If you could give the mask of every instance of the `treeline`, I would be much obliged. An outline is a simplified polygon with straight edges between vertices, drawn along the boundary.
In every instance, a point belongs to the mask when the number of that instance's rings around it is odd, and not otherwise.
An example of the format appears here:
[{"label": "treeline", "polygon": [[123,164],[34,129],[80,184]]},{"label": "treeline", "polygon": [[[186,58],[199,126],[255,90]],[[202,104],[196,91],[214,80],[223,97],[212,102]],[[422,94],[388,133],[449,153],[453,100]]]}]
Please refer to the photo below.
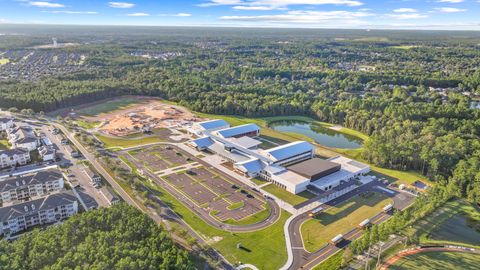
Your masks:
[{"label": "treeline", "polygon": [[4,240],[0,241],[0,269],[11,270],[62,269],[166,269],[195,269],[187,252],[176,247],[167,234],[148,217],[129,205],[121,203],[110,208],[102,208],[73,216],[60,225],[50,227],[42,231],[37,229],[23,235],[18,239],[12,242]]}]

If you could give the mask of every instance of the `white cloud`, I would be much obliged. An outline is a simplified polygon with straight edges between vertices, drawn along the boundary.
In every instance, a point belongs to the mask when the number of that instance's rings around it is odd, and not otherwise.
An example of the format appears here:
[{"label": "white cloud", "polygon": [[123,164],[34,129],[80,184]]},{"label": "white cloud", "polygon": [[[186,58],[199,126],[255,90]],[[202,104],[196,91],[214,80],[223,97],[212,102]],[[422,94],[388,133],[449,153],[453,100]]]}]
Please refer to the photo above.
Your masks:
[{"label": "white cloud", "polygon": [[181,12],[182,13],[170,14],[160,14],[157,16],[164,16],[179,17],[189,17],[193,15],[189,13],[185,13]]},{"label": "white cloud", "polygon": [[252,22],[259,22],[275,23],[286,24],[290,23],[301,24],[321,24],[330,23],[333,21],[344,24],[364,24],[364,22],[359,19],[370,16],[373,16],[373,14],[358,11],[354,12],[346,11],[311,11],[298,10],[294,11],[289,11],[283,14],[266,15],[248,16],[223,16],[219,18],[222,20]]},{"label": "white cloud", "polygon": [[113,8],[122,8],[126,9],[127,8],[131,8],[135,6],[135,4],[134,3],[120,2],[109,2],[109,6]]},{"label": "white cloud", "polygon": [[30,1],[29,0],[28,5],[39,7],[48,8],[61,8],[65,7],[64,5],[59,3],[55,3],[43,1]]},{"label": "white cloud", "polygon": [[175,16],[180,17],[189,17],[193,15],[189,13],[178,13],[176,14],[175,15]]},{"label": "white cloud", "polygon": [[44,13],[62,14],[85,14],[89,15],[98,14],[98,12],[94,11],[78,11],[60,10],[56,10],[52,11],[40,11]]},{"label": "white cloud", "polygon": [[136,17],[144,17],[149,16],[151,15],[147,13],[137,12],[138,13],[133,13],[127,14],[127,16]]},{"label": "white cloud", "polygon": [[435,8],[436,11],[442,13],[455,13],[468,11],[465,9],[454,8],[448,7],[443,7],[439,8]]},{"label": "white cloud", "polygon": [[415,9],[411,8],[397,8],[399,9],[394,9],[393,12],[398,13],[414,13],[419,12]]},{"label": "white cloud", "polygon": [[325,5],[329,4],[333,5],[356,6],[360,6],[364,4],[357,0],[252,0],[254,1],[246,0],[210,0],[200,4],[197,6],[204,7],[225,5],[229,5],[234,6],[234,9],[241,10],[273,10],[284,9],[289,6],[294,5]]},{"label": "white cloud", "polygon": [[439,0],[436,2],[441,3],[461,3],[465,1],[463,0]]},{"label": "white cloud", "polygon": [[420,19],[427,18],[428,16],[428,15],[417,13],[399,13],[397,14],[386,14],[386,16],[390,18],[402,20],[413,19]]}]

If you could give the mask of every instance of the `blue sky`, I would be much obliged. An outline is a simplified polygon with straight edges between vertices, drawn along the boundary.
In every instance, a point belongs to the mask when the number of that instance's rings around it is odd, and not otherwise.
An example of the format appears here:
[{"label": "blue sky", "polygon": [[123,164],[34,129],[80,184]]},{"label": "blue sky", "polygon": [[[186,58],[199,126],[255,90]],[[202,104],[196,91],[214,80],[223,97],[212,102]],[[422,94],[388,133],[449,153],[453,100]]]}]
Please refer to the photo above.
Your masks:
[{"label": "blue sky", "polygon": [[70,24],[95,25],[148,25],[171,26],[228,26],[251,27],[294,27],[317,28],[380,28],[417,29],[480,30],[480,0],[311,0],[130,0],[125,1],[83,0],[41,0],[37,1],[19,0],[0,0],[0,23]]}]

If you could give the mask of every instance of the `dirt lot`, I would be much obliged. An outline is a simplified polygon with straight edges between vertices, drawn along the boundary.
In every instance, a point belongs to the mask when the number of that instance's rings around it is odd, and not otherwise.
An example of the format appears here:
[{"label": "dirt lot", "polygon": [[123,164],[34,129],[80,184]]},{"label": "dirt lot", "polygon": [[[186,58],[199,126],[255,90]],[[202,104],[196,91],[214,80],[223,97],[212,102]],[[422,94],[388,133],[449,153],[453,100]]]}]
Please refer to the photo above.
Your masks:
[{"label": "dirt lot", "polygon": [[[85,115],[83,116],[87,121],[100,122],[99,131],[106,134],[118,136],[126,136],[146,129],[150,130],[156,128],[169,127],[181,124],[185,121],[194,121],[198,120],[194,115],[183,107],[164,103],[160,99],[150,98],[144,98],[136,97],[136,102],[120,108],[116,110],[112,110],[95,115]],[[99,104],[92,106],[91,111],[98,111]],[[85,107],[80,111],[88,111],[89,107]]]},{"label": "dirt lot", "polygon": [[190,173],[181,173],[169,175],[163,178],[170,183],[187,196],[191,200],[198,205],[221,221],[232,220],[238,221],[264,210],[264,201],[254,196],[250,193],[245,191],[243,193],[239,188],[234,188],[232,183],[220,176],[215,174],[204,168],[190,169]]}]

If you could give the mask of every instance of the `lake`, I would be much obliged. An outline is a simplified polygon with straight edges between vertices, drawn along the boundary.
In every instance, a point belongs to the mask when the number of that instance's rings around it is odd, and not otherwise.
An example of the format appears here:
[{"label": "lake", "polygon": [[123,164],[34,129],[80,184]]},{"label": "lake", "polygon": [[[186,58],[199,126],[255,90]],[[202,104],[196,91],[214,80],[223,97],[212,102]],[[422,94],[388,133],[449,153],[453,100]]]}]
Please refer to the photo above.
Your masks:
[{"label": "lake", "polygon": [[354,149],[362,147],[363,142],[360,138],[338,132],[320,125],[301,121],[291,120],[283,120],[279,121],[272,122],[268,125],[273,129],[282,132],[292,132],[302,134],[311,138],[316,142],[321,145],[328,147],[335,148]]}]

